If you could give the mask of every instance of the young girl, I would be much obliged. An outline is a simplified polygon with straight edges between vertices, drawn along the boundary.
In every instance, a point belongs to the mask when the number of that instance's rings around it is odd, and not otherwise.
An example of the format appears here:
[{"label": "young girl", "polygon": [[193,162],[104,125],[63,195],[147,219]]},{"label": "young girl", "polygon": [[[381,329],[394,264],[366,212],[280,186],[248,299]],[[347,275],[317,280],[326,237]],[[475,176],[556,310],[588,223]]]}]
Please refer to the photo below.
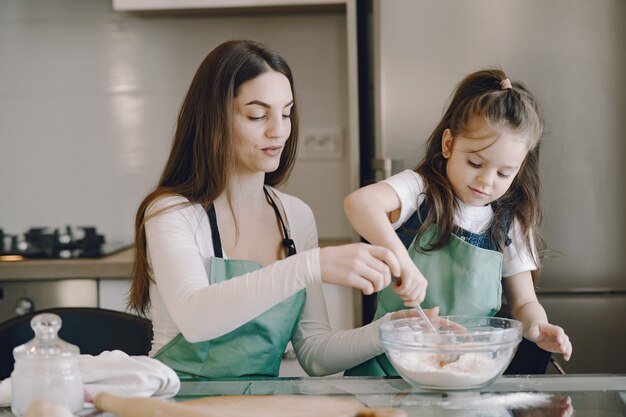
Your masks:
[{"label": "young girl", "polygon": [[[354,287],[368,294],[388,286],[392,275],[401,273],[395,255],[386,248],[357,244],[318,249],[314,214],[304,202],[273,188],[287,179],[297,155],[298,118],[291,69],[280,55],[256,41],[226,41],[214,49],[200,65],[181,108],[170,156],[156,188],[142,201],[136,216],[136,256],[129,304],[134,310],[151,315],[154,334],[150,355],[162,361],[180,374],[213,378],[249,376],[277,376],[286,345],[290,340],[304,370],[310,374],[321,375],[339,372],[383,352],[378,336],[379,321],[359,329],[331,333],[322,291],[322,282]],[[401,288],[398,293],[412,301],[418,294]]]},{"label": "young girl", "polygon": [[[487,70],[469,74],[457,87],[447,111],[428,140],[426,155],[414,171],[407,170],[380,182],[355,191],[345,199],[345,209],[352,226],[369,242],[389,248],[396,254],[401,266],[401,279],[416,282],[420,292],[416,300],[426,307],[439,306],[441,315],[493,315],[498,312],[503,288],[514,319],[523,321],[525,337],[547,351],[562,353],[565,360],[569,360],[572,350],[569,338],[560,327],[549,324],[546,314],[536,297],[533,276],[539,269],[536,243],[540,214],[539,142],[543,132],[543,123],[536,100],[521,83],[511,82],[501,70]],[[376,317],[415,304],[402,302],[390,287],[379,293]],[[363,364],[348,374],[396,374],[384,356]]]}]

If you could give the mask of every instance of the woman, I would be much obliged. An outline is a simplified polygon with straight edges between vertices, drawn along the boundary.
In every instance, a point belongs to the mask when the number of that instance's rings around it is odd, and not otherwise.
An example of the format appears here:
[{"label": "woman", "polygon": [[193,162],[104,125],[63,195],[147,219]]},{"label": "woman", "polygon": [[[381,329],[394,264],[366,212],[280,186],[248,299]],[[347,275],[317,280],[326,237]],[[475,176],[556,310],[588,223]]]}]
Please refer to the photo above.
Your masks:
[{"label": "woman", "polygon": [[[322,282],[350,286],[369,294],[384,289],[399,271],[398,261],[389,249],[363,244],[356,244],[319,249],[313,212],[303,202],[274,188],[288,178],[296,158],[298,118],[291,71],[282,57],[259,43],[251,41],[228,41],[215,48],[200,65],[181,108],[170,156],[157,187],[141,203],[136,216],[136,256],[129,306],[141,313],[150,313],[153,323],[154,337],[151,354],[183,375],[210,377],[277,376],[285,346],[291,340],[301,365],[307,373],[317,375],[336,373],[383,352],[377,333],[380,321],[356,330],[331,333],[321,286]],[[396,291],[408,301],[416,297],[416,289],[408,282]]]}]

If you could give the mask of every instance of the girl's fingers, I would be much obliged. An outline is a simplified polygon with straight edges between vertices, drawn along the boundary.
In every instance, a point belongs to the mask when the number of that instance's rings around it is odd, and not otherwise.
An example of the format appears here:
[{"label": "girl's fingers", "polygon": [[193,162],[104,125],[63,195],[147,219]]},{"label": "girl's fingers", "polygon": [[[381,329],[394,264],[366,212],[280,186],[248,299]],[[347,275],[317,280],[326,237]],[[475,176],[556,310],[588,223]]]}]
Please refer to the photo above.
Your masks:
[{"label": "girl's fingers", "polygon": [[568,342],[568,346],[565,353],[564,352],[563,356],[566,361],[569,361],[571,357],[573,351],[573,347],[569,341]]},{"label": "girl's fingers", "polygon": [[544,349],[552,352],[561,353],[566,361],[570,359],[572,351],[572,347],[570,339],[561,327],[545,323],[536,325],[532,325],[528,332],[529,338],[536,335],[535,339],[531,339],[540,345]]},{"label": "girl's fingers", "polygon": [[419,304],[424,300],[427,283],[425,279],[418,275],[408,278],[404,278],[401,285],[396,288],[396,292],[400,298],[404,301],[406,306],[415,306]]}]

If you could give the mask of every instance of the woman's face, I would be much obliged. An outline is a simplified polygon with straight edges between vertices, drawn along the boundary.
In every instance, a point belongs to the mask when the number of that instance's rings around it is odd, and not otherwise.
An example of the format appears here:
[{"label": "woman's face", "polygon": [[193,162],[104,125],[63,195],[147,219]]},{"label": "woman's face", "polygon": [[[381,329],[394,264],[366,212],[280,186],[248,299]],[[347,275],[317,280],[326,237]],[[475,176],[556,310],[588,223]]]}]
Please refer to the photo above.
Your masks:
[{"label": "woman's face", "polygon": [[273,70],[269,70],[259,76],[241,85],[234,103],[234,130],[238,162],[237,167],[240,174],[248,173],[269,172],[275,171],[279,166],[280,158],[285,144],[291,133],[291,123],[290,116],[293,100],[290,82],[286,76]]},{"label": "woman's face", "polygon": [[446,175],[456,197],[466,204],[472,206],[484,206],[502,197],[510,187],[522,164],[527,154],[529,140],[526,134],[514,132],[508,129],[493,130],[483,121],[476,121],[471,124],[471,134],[460,134],[453,138],[448,128],[444,133],[442,141],[442,154],[447,159],[446,168]]}]

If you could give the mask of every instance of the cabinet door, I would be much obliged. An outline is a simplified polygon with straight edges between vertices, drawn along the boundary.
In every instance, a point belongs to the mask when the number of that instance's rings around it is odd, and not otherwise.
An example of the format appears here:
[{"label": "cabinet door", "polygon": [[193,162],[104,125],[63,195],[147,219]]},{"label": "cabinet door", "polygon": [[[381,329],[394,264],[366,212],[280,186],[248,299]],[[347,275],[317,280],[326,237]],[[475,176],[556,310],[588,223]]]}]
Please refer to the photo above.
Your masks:
[{"label": "cabinet door", "polygon": [[225,8],[229,9],[238,8],[248,8],[271,7],[281,6],[285,7],[339,5],[345,5],[346,0],[113,0],[113,10],[118,11],[139,11],[154,10],[207,9],[216,9]]},{"label": "cabinet door", "polygon": [[17,315],[26,314],[33,311],[55,307],[98,307],[98,294],[97,281],[93,279],[64,279],[60,280],[16,281],[0,283],[0,323]]},{"label": "cabinet door", "polygon": [[626,351],[626,327],[623,320],[626,315],[626,294],[563,294],[539,294],[539,299],[546,311],[551,322],[564,328],[572,341],[573,351],[571,360],[566,362],[557,357],[567,373],[626,373],[626,361],[623,356]]},{"label": "cabinet door", "polygon": [[98,283],[98,305],[100,308],[112,310],[128,312],[127,303],[127,299],[130,289],[131,281],[126,279],[114,280],[104,280],[100,279]]}]

